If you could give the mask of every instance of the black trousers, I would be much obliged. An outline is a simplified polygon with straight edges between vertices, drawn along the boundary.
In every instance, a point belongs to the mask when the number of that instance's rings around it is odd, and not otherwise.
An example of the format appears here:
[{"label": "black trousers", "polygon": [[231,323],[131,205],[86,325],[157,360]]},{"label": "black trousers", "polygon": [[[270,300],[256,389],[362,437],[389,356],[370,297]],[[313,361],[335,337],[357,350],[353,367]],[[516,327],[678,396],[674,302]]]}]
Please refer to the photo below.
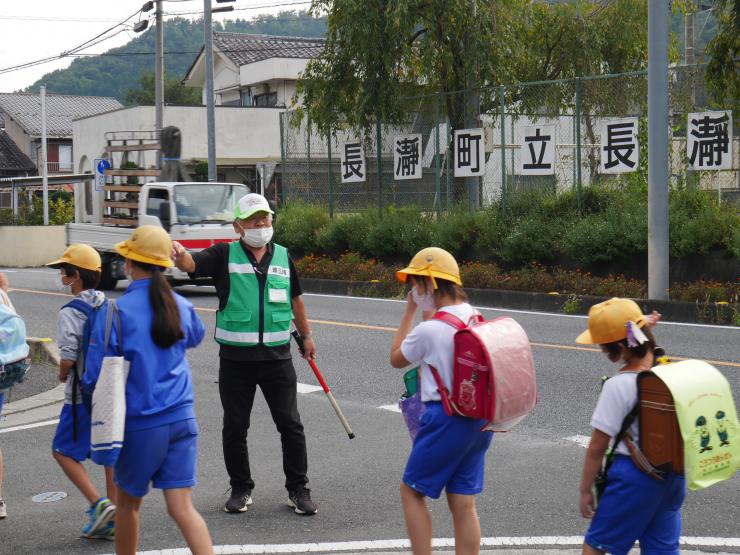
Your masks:
[{"label": "black trousers", "polygon": [[291,359],[248,362],[220,359],[219,380],[219,391],[224,414],[222,435],[224,458],[232,489],[239,491],[254,489],[249,460],[247,441],[250,417],[257,386],[262,390],[274,422],[281,436],[283,459],[283,468],[286,478],[285,486],[290,492],[307,484],[307,455],[304,431],[297,408],[297,378]]}]

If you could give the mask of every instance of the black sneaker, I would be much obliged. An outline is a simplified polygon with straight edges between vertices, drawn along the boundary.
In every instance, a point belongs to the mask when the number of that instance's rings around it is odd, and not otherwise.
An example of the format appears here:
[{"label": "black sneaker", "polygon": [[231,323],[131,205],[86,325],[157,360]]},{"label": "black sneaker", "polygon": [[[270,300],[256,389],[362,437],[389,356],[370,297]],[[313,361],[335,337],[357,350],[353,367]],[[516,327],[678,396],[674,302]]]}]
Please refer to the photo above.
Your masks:
[{"label": "black sneaker", "polygon": [[236,490],[232,489],[231,495],[225,504],[224,508],[225,512],[234,513],[246,512],[249,505],[253,505],[253,501],[251,497],[251,490]]},{"label": "black sneaker", "polygon": [[316,514],[318,510],[316,505],[311,498],[310,489],[305,487],[299,489],[289,493],[289,506],[294,507],[295,513],[303,515],[312,515]]}]

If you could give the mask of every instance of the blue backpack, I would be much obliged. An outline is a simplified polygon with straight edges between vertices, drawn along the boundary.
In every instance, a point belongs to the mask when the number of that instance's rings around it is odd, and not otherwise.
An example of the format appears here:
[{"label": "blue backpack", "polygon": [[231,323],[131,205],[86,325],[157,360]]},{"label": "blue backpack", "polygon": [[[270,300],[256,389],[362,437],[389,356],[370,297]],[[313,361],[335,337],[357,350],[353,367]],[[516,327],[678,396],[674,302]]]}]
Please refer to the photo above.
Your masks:
[{"label": "blue backpack", "polygon": [[[99,309],[104,303],[95,308],[79,298],[75,298],[61,308],[72,308],[80,312],[85,315],[86,319],[83,329],[82,343],[78,352],[78,358],[73,368],[72,401],[73,427],[73,440],[77,441],[77,394],[81,377],[85,370],[85,361],[89,346],[92,331]],[[86,405],[89,405],[89,399],[83,399]]]},{"label": "blue backpack", "polygon": [[6,305],[0,303],[0,391],[7,389],[23,380],[29,367],[25,361],[29,354],[29,347],[26,341],[26,328],[22,318]]}]

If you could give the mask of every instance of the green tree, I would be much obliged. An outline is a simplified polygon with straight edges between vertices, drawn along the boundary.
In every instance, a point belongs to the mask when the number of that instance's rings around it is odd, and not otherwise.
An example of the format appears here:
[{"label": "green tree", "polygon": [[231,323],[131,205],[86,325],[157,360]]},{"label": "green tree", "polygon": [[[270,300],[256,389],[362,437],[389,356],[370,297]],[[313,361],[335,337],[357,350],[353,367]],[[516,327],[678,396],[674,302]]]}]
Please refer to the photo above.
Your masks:
[{"label": "green tree", "polygon": [[[164,89],[164,100],[166,104],[192,106],[201,105],[201,90],[197,88],[185,86],[179,79],[165,76]],[[124,103],[127,105],[153,105],[155,101],[155,81],[154,74],[150,72],[144,72],[140,75],[138,88],[128,90],[124,95]]]},{"label": "green tree", "polygon": [[707,88],[713,100],[721,106],[727,106],[728,101],[736,116],[740,108],[740,2],[736,0],[715,0],[714,5],[714,11],[715,17],[718,22],[718,32],[708,44],[707,49],[710,59],[706,67]]},{"label": "green tree", "polygon": [[[480,99],[482,111],[496,112],[498,104],[494,87],[501,84],[640,70],[647,67],[647,28],[646,5],[643,0],[550,2],[466,0],[376,0],[359,3],[352,0],[313,0],[313,13],[327,13],[327,44],[322,58],[311,61],[298,88],[296,98],[303,98],[303,108],[298,115],[299,119],[306,115],[324,132],[341,124],[358,129],[370,129],[378,115],[387,123],[399,123],[410,110],[417,109],[418,104],[405,101],[402,96],[412,93],[454,92],[468,88],[473,84],[482,89]],[[548,105],[554,112],[572,104],[573,91],[553,87],[539,94],[530,96],[538,109]],[[469,98],[461,94],[445,94],[443,108],[454,129],[463,124]],[[623,93],[615,91],[611,97],[624,100]]]}]

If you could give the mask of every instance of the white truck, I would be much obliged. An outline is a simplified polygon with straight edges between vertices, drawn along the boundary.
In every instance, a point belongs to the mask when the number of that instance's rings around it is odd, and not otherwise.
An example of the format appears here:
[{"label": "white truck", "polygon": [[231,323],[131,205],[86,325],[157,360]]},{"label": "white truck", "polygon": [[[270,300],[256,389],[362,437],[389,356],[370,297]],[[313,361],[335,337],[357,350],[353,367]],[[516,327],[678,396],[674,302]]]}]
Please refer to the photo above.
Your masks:
[{"label": "white truck", "polygon": [[[152,182],[138,187],[137,225],[158,225],[168,231],[171,237],[192,251],[199,251],[216,243],[232,241],[238,237],[232,226],[234,207],[239,198],[250,191],[244,184],[207,182]],[[90,245],[100,253],[102,260],[101,290],[114,289],[118,280],[125,279],[123,272],[123,259],[114,251],[114,245],[126,239],[132,231],[132,225],[116,225],[115,215],[107,215],[102,224],[90,223],[68,223],[66,229],[67,244],[82,243]],[[191,280],[187,273],[171,267],[165,273],[174,286],[185,283],[208,284],[208,280]]]}]

